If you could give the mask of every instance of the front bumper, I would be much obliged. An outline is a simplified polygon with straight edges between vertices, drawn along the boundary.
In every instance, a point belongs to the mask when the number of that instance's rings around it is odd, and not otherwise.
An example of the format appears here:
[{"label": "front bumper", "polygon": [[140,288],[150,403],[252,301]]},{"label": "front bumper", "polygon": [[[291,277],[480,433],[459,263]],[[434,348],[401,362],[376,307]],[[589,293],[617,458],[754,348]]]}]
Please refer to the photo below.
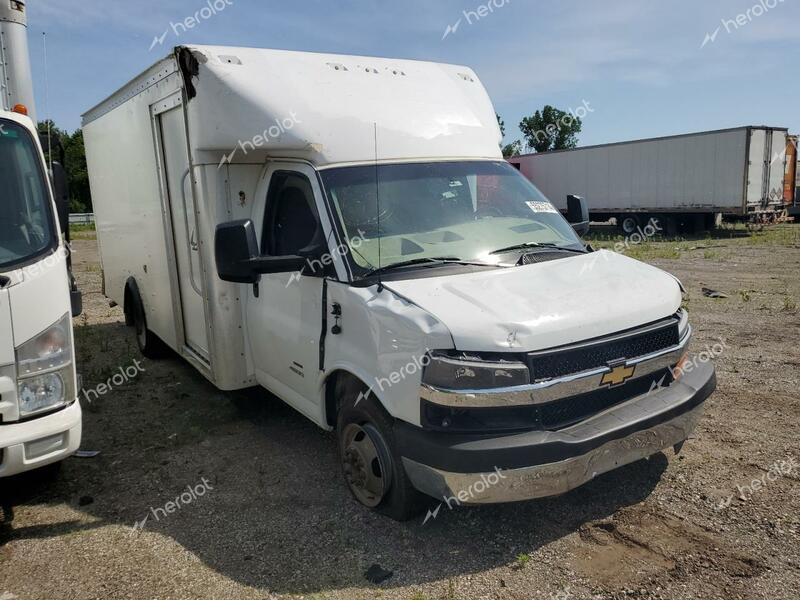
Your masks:
[{"label": "front bumper", "polygon": [[403,423],[397,425],[396,438],[406,471],[413,485],[422,492],[437,498],[457,499],[460,504],[484,504],[519,501],[562,494],[584,484],[601,474],[650,456],[686,441],[701,418],[704,402],[716,388],[716,376],[712,363],[700,363],[675,383],[630,400],[578,424],[559,431],[537,431],[505,435],[463,435],[431,432]]},{"label": "front bumper", "polygon": [[64,460],[78,450],[81,442],[82,428],[82,411],[77,399],[74,403],[54,413],[20,423],[0,424],[0,477],[11,476]]}]

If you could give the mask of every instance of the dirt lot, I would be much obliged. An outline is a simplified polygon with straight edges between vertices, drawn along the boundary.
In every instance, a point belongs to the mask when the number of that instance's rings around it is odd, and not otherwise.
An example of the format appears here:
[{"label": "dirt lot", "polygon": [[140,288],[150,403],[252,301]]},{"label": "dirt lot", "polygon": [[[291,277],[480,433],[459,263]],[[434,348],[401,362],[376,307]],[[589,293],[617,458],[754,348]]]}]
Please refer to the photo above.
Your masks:
[{"label": "dirt lot", "polygon": [[[101,294],[97,249],[90,233],[74,242],[77,274],[85,299],[85,315],[75,320],[79,369],[89,390],[108,380],[122,367],[135,375],[106,394],[84,403],[84,449],[101,451],[97,458],[69,458],[53,483],[24,478],[0,482],[7,521],[0,526],[0,599],[109,598],[344,598],[426,599],[741,598],[794,599],[800,586],[800,313],[800,226],[785,226],[753,235],[727,231],[698,240],[645,243],[625,251],[680,276],[688,290],[697,351],[724,341],[725,349],[716,359],[719,387],[694,438],[677,458],[671,451],[601,477],[560,498],[511,505],[442,511],[435,520],[397,523],[371,513],[352,501],[339,474],[334,435],[323,432],[272,396],[220,393],[178,358],[154,363],[141,359],[119,308],[111,309]],[[370,584],[363,574],[375,563],[394,574],[381,585]],[[195,493],[170,514],[163,509],[189,486]],[[703,287],[725,292],[728,298],[710,299],[701,293]],[[595,233],[595,245],[614,246],[615,238]]]}]

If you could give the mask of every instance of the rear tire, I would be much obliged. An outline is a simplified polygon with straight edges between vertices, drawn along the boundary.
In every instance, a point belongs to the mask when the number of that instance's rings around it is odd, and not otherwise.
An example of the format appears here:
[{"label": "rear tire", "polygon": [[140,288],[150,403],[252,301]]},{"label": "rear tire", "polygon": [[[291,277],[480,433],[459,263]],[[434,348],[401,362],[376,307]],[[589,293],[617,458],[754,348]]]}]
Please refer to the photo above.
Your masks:
[{"label": "rear tire", "polygon": [[151,331],[147,328],[147,321],[142,301],[137,293],[131,293],[130,319],[136,335],[137,346],[144,357],[151,359],[159,359],[167,356],[167,349],[164,343]]},{"label": "rear tire", "polygon": [[345,481],[356,500],[365,506],[398,521],[405,521],[420,514],[429,504],[429,498],[414,488],[407,476],[396,447],[393,429],[394,422],[377,400],[360,382],[349,380],[337,385],[337,399],[340,405],[337,417],[337,433],[341,462]]}]

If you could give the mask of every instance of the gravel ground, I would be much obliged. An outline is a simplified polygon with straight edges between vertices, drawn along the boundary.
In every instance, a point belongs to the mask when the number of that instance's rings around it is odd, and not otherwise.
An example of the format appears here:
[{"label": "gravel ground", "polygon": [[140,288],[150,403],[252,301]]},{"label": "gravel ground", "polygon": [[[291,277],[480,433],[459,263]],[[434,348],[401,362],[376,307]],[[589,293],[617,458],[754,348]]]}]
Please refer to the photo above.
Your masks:
[{"label": "gravel ground", "polygon": [[[800,586],[800,436],[800,318],[796,309],[800,293],[800,227],[784,226],[753,235],[724,233],[697,241],[649,243],[629,249],[630,254],[669,270],[682,279],[689,292],[696,351],[723,341],[727,348],[716,358],[719,386],[695,435],[677,458],[671,451],[612,472],[562,497],[510,505],[444,510],[433,520],[396,523],[361,508],[350,497],[339,475],[335,439],[268,394],[219,392],[179,358],[155,362],[141,359],[119,308],[110,309],[102,296],[96,242],[86,233],[74,243],[77,276],[85,297],[85,314],[75,321],[79,369],[89,390],[110,379],[122,366],[132,377],[91,402],[84,401],[84,449],[102,452],[94,458],[69,458],[59,472],[0,481],[0,495],[6,516],[0,526],[0,599],[189,598],[581,599],[586,598],[739,598],[794,599]],[[381,584],[368,583],[364,573],[375,563],[393,574]],[[728,299],[709,299],[700,293],[703,286],[727,293]],[[614,240],[599,234],[596,245],[612,246]]]}]

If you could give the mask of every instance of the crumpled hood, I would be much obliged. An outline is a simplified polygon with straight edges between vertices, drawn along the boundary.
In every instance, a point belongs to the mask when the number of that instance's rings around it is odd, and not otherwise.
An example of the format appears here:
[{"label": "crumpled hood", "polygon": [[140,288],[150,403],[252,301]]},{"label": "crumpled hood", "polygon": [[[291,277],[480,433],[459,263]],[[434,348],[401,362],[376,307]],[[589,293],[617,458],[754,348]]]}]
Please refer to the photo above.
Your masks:
[{"label": "crumpled hood", "polygon": [[602,250],[591,254],[577,255],[554,261],[518,267],[447,276],[385,282],[384,286],[416,304],[433,315],[449,328],[457,349],[471,351],[531,351],[547,349],[611,334],[653,322],[671,315],[679,309],[682,298],[678,280],[664,271],[614,252]]}]

